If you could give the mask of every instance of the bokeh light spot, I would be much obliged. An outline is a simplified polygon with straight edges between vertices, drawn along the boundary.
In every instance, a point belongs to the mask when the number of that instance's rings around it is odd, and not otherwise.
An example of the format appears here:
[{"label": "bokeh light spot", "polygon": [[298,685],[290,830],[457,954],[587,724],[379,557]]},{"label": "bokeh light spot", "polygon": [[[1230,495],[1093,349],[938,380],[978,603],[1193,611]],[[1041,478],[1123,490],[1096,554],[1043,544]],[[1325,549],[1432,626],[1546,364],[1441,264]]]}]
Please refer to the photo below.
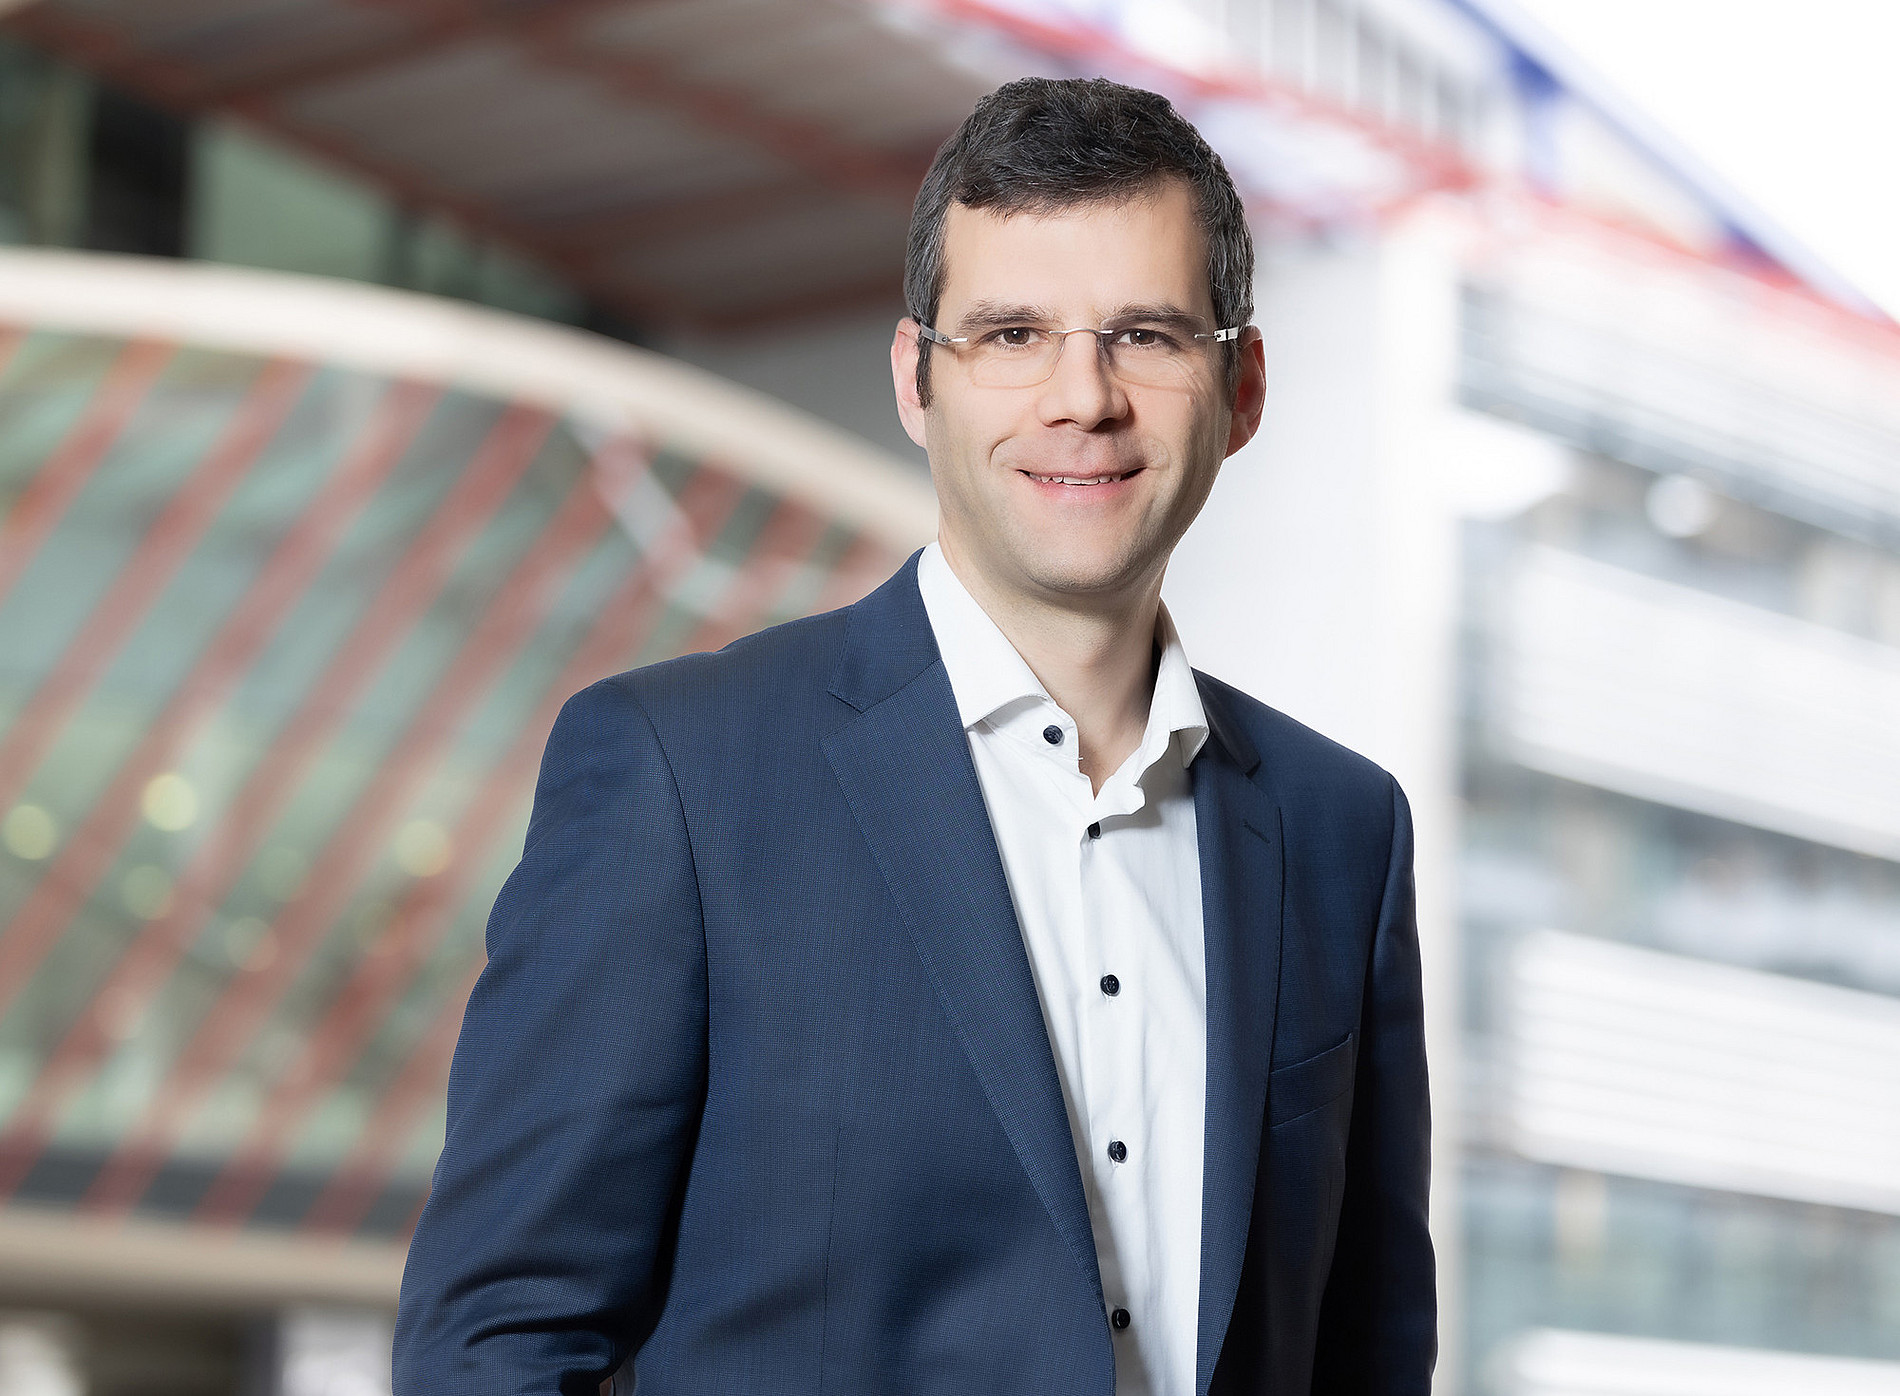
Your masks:
[{"label": "bokeh light spot", "polygon": [[453,855],[452,843],[446,831],[433,820],[418,818],[405,823],[394,838],[393,851],[398,865],[412,877],[429,877],[437,875],[447,867]]},{"label": "bokeh light spot", "polygon": [[10,811],[0,829],[0,835],[9,851],[23,859],[35,861],[48,857],[57,846],[59,831],[57,822],[49,812],[36,804],[20,803]]},{"label": "bokeh light spot", "polygon": [[155,777],[145,785],[140,805],[147,821],[156,828],[168,832],[178,832],[190,827],[198,818],[199,802],[195,789],[184,777],[174,772],[165,772]]},{"label": "bokeh light spot", "polygon": [[1680,539],[1693,538],[1707,531],[1714,522],[1720,510],[1720,501],[1713,491],[1694,478],[1683,475],[1664,475],[1651,486],[1645,498],[1645,511],[1652,524],[1666,536]]}]

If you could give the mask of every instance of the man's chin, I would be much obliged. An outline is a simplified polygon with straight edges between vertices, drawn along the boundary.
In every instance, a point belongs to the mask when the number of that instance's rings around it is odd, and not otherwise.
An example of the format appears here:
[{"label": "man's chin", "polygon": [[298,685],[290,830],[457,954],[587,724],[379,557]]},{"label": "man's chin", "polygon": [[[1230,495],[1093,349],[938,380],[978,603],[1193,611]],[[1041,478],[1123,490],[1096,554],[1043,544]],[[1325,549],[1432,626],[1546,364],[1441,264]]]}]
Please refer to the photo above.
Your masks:
[{"label": "man's chin", "polygon": [[1049,597],[1081,601],[1092,598],[1108,601],[1118,599],[1141,587],[1140,569],[1123,556],[1108,557],[1067,555],[1044,552],[1030,559],[1024,569],[1028,581],[1035,590]]},{"label": "man's chin", "polygon": [[1062,603],[1096,598],[1110,603],[1142,590],[1152,569],[1145,564],[1147,550],[1118,530],[1112,536],[1090,536],[1075,527],[1018,528],[993,527],[984,541],[988,546],[965,548],[953,538],[944,538],[944,549],[961,575],[971,569],[978,575],[965,581],[978,593],[993,587],[1022,597]]}]

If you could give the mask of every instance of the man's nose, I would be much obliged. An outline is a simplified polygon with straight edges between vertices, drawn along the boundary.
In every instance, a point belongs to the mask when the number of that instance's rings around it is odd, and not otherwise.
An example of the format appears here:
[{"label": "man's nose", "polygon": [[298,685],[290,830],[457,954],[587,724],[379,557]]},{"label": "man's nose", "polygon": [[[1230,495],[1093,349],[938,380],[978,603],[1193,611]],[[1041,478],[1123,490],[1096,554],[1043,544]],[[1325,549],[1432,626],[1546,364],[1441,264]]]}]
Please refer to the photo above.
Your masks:
[{"label": "man's nose", "polygon": [[1052,373],[1041,389],[1039,408],[1045,424],[1070,422],[1088,431],[1120,418],[1129,410],[1126,394],[1110,368],[1107,355],[1099,334],[1087,329],[1064,332],[1057,349],[1057,358]]}]

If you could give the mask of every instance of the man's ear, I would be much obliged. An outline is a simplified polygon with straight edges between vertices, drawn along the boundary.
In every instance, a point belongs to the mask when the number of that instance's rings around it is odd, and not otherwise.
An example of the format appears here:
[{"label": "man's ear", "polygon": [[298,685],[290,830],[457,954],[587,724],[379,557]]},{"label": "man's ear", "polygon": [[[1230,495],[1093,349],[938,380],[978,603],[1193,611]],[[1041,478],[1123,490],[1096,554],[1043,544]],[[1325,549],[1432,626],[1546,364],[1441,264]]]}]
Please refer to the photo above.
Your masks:
[{"label": "man's ear", "polygon": [[1231,456],[1254,437],[1262,421],[1267,390],[1263,340],[1258,327],[1248,326],[1242,333],[1239,346],[1240,363],[1225,454]]},{"label": "man's ear", "polygon": [[907,317],[898,321],[891,347],[891,361],[894,391],[899,418],[908,435],[916,445],[927,450],[926,427],[927,411],[919,399],[917,389],[917,367],[920,348],[917,322]]}]

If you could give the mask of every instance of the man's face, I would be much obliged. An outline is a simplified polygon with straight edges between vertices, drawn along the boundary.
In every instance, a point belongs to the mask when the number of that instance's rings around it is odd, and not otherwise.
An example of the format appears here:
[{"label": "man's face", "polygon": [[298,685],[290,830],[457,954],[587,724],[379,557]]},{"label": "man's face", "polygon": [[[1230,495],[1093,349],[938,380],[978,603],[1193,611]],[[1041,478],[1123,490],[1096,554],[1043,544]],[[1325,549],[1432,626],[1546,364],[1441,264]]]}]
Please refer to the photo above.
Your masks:
[{"label": "man's face", "polygon": [[[1222,460],[1251,437],[1259,422],[1265,383],[1257,334],[1246,335],[1240,381],[1229,394],[1220,351],[1209,343],[1192,356],[1191,370],[1163,386],[1126,383],[1114,374],[1093,335],[1067,336],[1047,382],[1005,389],[972,383],[967,360],[938,346],[931,355],[931,406],[922,408],[915,393],[916,326],[906,319],[893,344],[894,379],[905,429],[927,451],[939,499],[941,546],[972,588],[1070,605],[1125,602],[1159,586],[1168,556],[1207,498]],[[946,334],[979,336],[1007,323],[1058,329],[1104,326],[1139,309],[1183,312],[1214,328],[1204,240],[1186,184],[1171,178],[1127,202],[1087,204],[1043,215],[994,213],[952,204],[944,228],[945,283],[936,326]]]}]

